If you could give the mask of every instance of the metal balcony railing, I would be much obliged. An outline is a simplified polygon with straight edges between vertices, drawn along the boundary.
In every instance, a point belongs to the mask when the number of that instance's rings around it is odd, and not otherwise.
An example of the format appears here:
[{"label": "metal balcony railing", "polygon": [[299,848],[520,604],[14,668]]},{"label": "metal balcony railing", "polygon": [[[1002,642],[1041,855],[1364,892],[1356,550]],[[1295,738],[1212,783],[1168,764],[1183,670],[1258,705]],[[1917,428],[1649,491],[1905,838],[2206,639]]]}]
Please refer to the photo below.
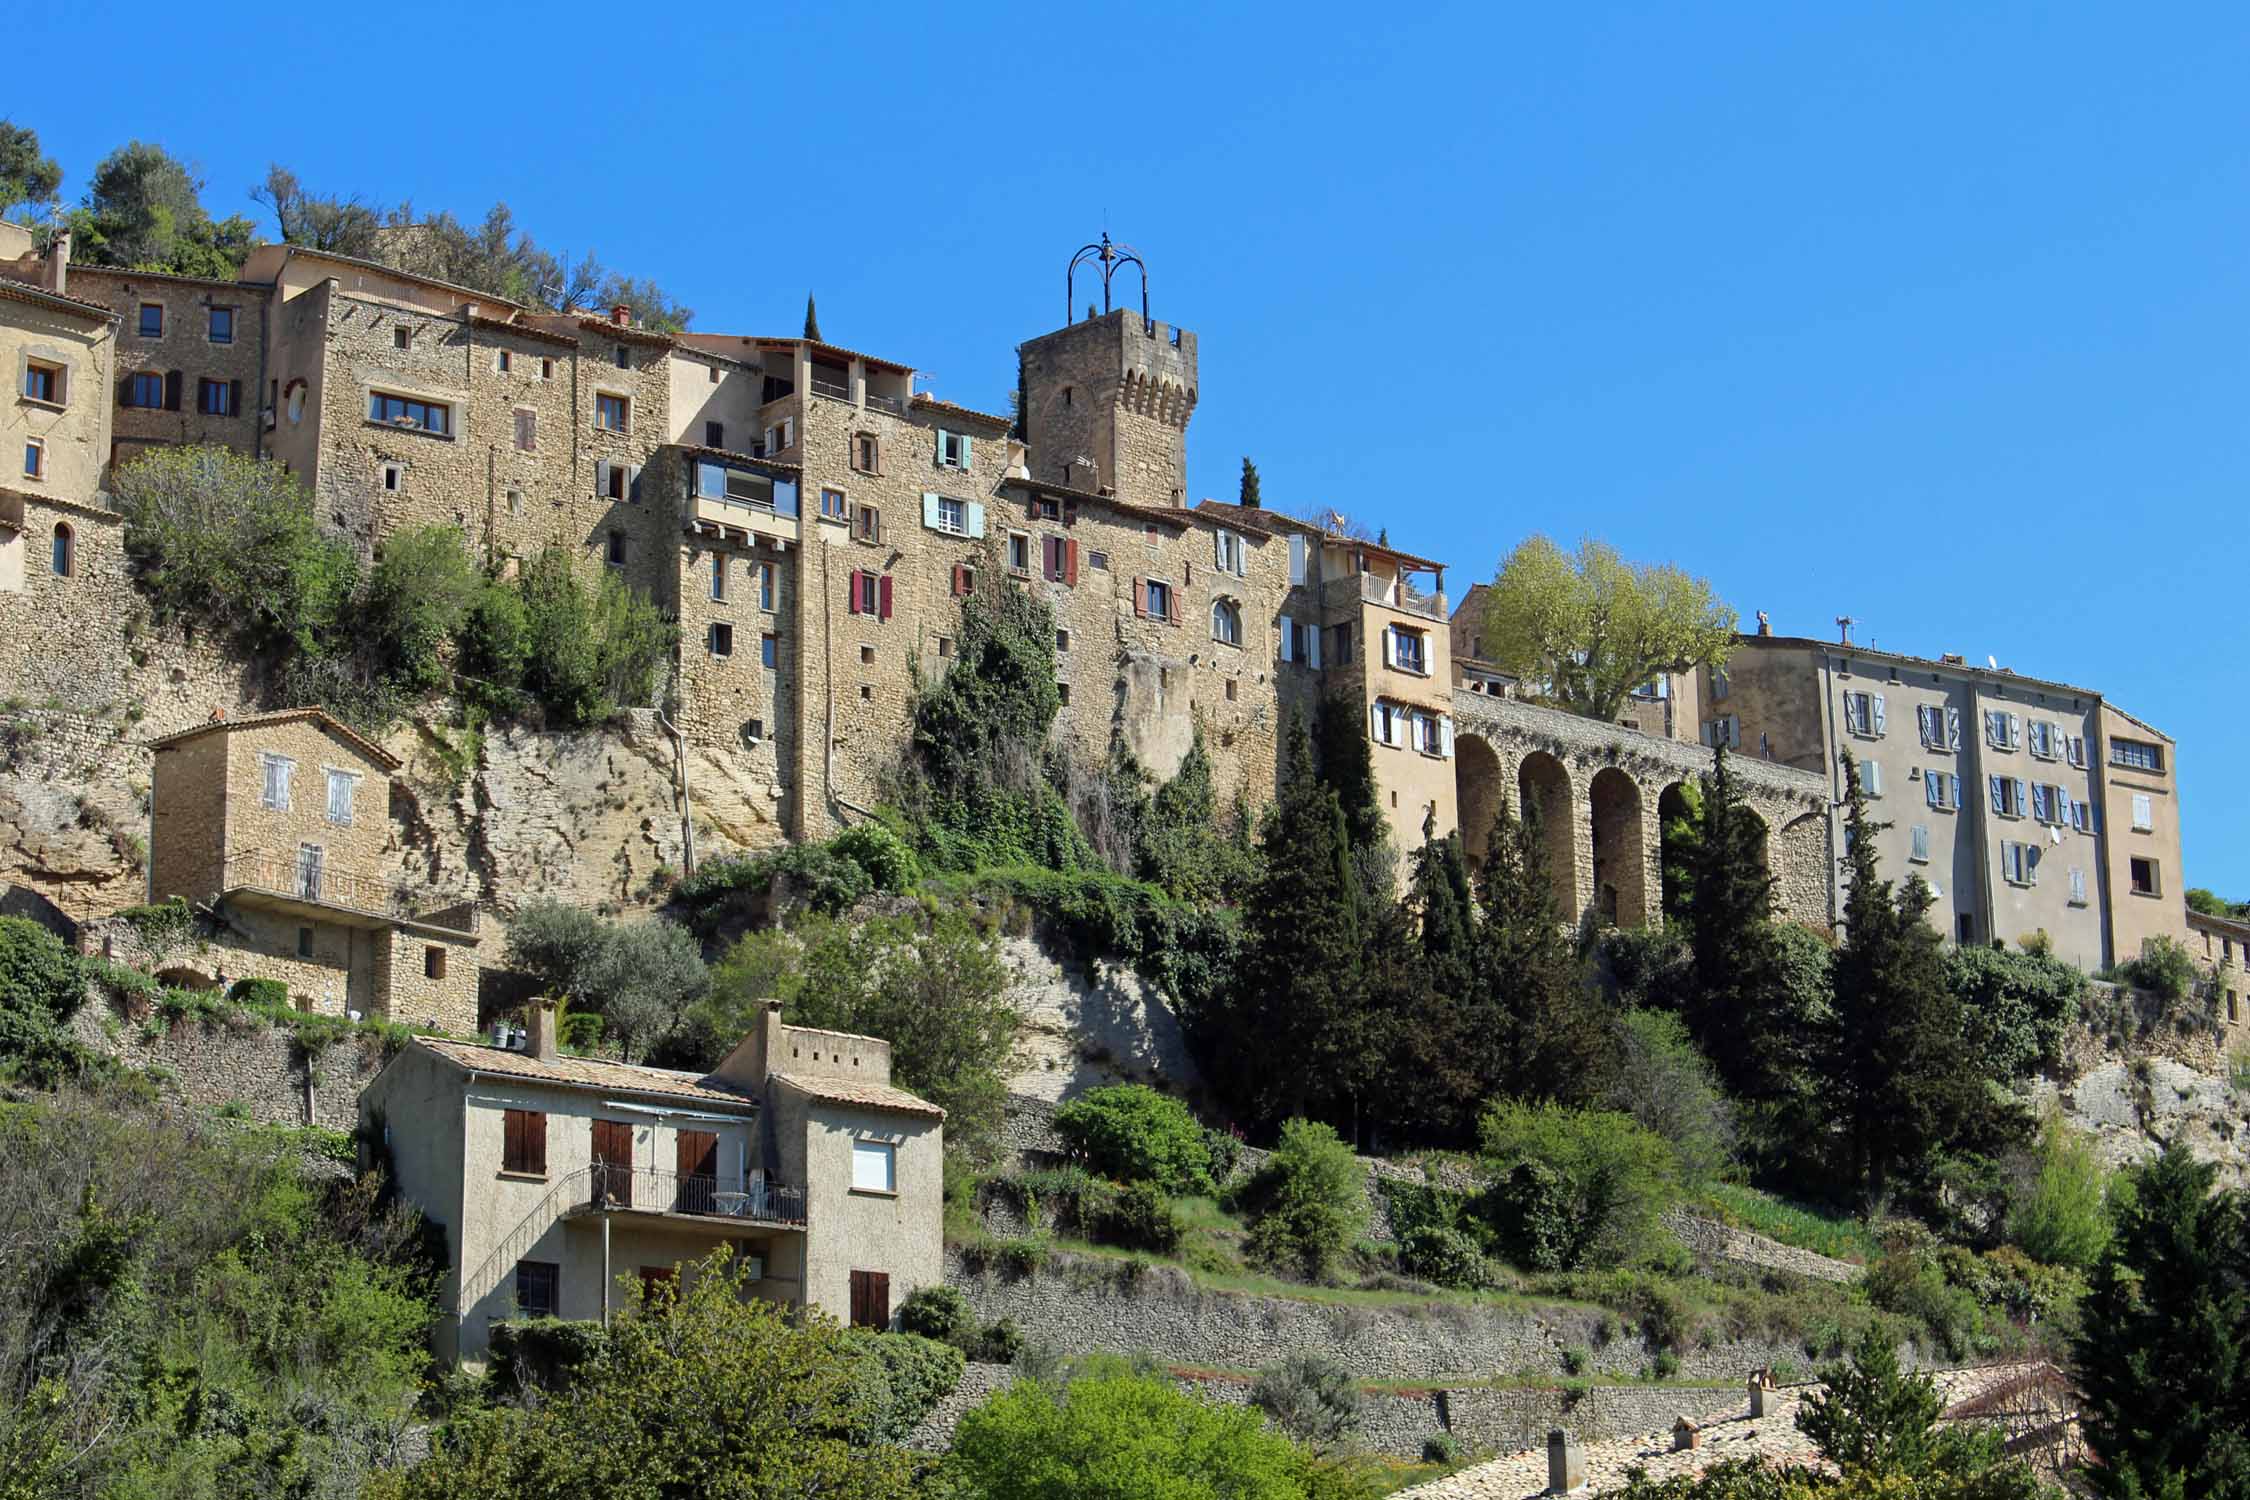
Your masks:
[{"label": "metal balcony railing", "polygon": [[871,390],[866,394],[865,403],[867,407],[895,415],[903,415],[904,403],[901,398],[886,394],[879,394]]},{"label": "metal balcony railing", "polygon": [[847,402],[850,398],[850,389],[848,381],[840,381],[815,375],[808,380],[811,391],[816,395]]},{"label": "metal balcony railing", "polygon": [[1415,590],[1401,579],[1384,577],[1374,573],[1360,573],[1361,597],[1366,601],[1385,605],[1443,622],[1447,617],[1445,596],[1442,592],[1425,594]]},{"label": "metal balcony railing", "polygon": [[806,1222],[804,1189],[756,1180],[744,1184],[738,1179],[597,1162],[588,1170],[583,1207],[595,1211],[630,1210],[698,1215],[794,1224]]},{"label": "metal balcony railing", "polygon": [[253,890],[362,911],[383,913],[390,910],[389,891],[382,881],[331,865],[325,858],[303,850],[291,855],[262,851],[248,851],[229,856],[223,868],[223,888]]}]

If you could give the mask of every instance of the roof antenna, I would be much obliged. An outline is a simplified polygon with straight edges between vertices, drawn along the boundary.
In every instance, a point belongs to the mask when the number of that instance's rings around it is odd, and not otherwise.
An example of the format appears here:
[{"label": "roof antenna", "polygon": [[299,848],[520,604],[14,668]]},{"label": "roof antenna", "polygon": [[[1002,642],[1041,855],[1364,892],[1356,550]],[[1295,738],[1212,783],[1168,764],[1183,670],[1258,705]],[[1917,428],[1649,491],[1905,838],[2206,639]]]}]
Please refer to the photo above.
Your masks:
[{"label": "roof antenna", "polygon": [[1850,628],[1857,622],[1854,617],[1847,615],[1840,615],[1835,618],[1835,622],[1840,631],[1840,643],[1850,645]]}]

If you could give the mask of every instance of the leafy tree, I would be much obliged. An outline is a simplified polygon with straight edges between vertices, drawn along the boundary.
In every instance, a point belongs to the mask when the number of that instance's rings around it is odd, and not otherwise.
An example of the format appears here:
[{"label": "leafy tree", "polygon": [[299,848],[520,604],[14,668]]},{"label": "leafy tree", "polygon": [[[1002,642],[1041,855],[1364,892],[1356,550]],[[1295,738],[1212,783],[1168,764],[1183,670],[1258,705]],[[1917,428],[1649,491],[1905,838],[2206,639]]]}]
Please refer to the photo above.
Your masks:
[{"label": "leafy tree", "polygon": [[1504,1099],[1492,1104],[1480,1122],[1481,1154],[1493,1183],[1481,1205],[1497,1236],[1518,1263],[1543,1269],[1622,1264],[1650,1243],[1659,1215],[1681,1195],[1677,1156],[1665,1141],[1624,1114]]},{"label": "leafy tree", "polygon": [[2085,1472],[2101,1493],[2121,1500],[2184,1494],[2234,1500],[2250,1495],[2250,1224],[2241,1192],[2213,1193],[2216,1167],[2196,1160],[2177,1139],[2138,1171],[2082,1311],[2082,1330],[2075,1353],[2086,1433],[2099,1462]]},{"label": "leafy tree", "polygon": [[819,327],[814,296],[809,291],[804,323],[803,337],[808,341],[821,342],[822,336]]},{"label": "leafy tree", "polygon": [[57,197],[63,177],[60,167],[42,152],[36,131],[0,118],[0,216],[23,221],[49,213]]},{"label": "leafy tree", "polygon": [[1539,810],[1531,805],[1519,821],[1503,796],[1496,813],[1480,878],[1470,1005],[1472,1034],[1479,1039],[1479,1094],[1584,1102],[1601,1092],[1614,1049],[1598,995],[1583,982],[1556,909]]},{"label": "leafy tree", "polygon": [[1825,1100],[1841,1128],[1847,1179],[1870,1207],[1884,1204],[1894,1177],[1959,1142],[1991,1115],[1976,1061],[1968,1052],[1959,1004],[1947,984],[1940,936],[1925,918],[1933,896],[1918,877],[1898,891],[1877,873],[1873,835],[1883,826],[1870,821],[1855,761],[1846,753],[1845,935],[1834,962],[1836,1044],[1826,1056]]},{"label": "leafy tree", "polygon": [[1213,1191],[1209,1147],[1202,1127],[1182,1101],[1141,1084],[1121,1084],[1094,1089],[1063,1105],[1056,1113],[1053,1125],[1073,1153],[1096,1171],[1121,1182],[1148,1181],[1171,1193],[1207,1194]]},{"label": "leafy tree", "polygon": [[2240,919],[2250,915],[2250,902],[2228,902],[2207,888],[2190,888],[2185,892],[2184,899],[2189,909],[2208,916]]},{"label": "leafy tree", "polygon": [[1929,1377],[1901,1372],[1893,1340],[1872,1324],[1863,1333],[1849,1363],[1834,1363],[1821,1371],[1823,1389],[1805,1399],[1795,1423],[1829,1460],[1845,1470],[1896,1470],[1915,1475],[1927,1469],[1936,1421],[1945,1403]]},{"label": "leafy tree", "polygon": [[308,191],[294,174],[278,164],[270,164],[264,183],[251,191],[252,200],[265,204],[274,216],[277,234],[283,243],[368,260],[378,259],[382,248],[382,219],[377,210],[358,199],[315,195]]},{"label": "leafy tree", "polygon": [[2096,1266],[2111,1237],[2107,1171],[2091,1141],[2069,1130],[2058,1114],[2050,1114],[2043,1126],[2035,1158],[2035,1177],[2016,1196],[2010,1210],[2008,1233],[2014,1242],[2041,1262],[2087,1270]]},{"label": "leafy tree", "polygon": [[519,227],[506,203],[496,204],[473,226],[445,212],[419,219],[409,201],[388,212],[377,238],[375,258],[396,269],[489,293],[530,306],[558,312],[626,305],[641,326],[668,331],[683,330],[692,319],[692,310],[672,301],[653,282],[638,280],[606,268],[592,254],[575,261],[541,247]]},{"label": "leafy tree", "polygon": [[1220,834],[1226,823],[1221,814],[1211,766],[1199,722],[1193,730],[1190,746],[1174,776],[1158,788],[1139,821],[1137,837],[1139,875],[1178,899],[1209,903],[1230,899],[1248,882],[1251,872],[1241,846]]},{"label": "leafy tree", "polygon": [[1259,474],[1255,463],[1246,455],[1242,461],[1242,470],[1238,498],[1238,503],[1245,508],[1262,508]]},{"label": "leafy tree", "polygon": [[1630,565],[1606,542],[1583,540],[1574,558],[1543,535],[1522,542],[1502,564],[1488,598],[1481,634],[1487,659],[1542,689],[1559,706],[1597,720],[1615,722],[1628,695],[1661,672],[1722,665],[1733,643],[1736,613],[1715,598],[1708,583],[1672,565]]},{"label": "leafy tree", "polygon": [[1316,1121],[1292,1119],[1283,1124],[1277,1145],[1253,1192],[1258,1201],[1249,1241],[1252,1253],[1269,1264],[1288,1267],[1311,1281],[1320,1282],[1366,1226],[1369,1215],[1365,1170],[1332,1128]]},{"label": "leafy tree", "polygon": [[69,212],[66,222],[73,236],[73,256],[95,264],[232,280],[255,240],[253,225],[240,215],[214,222],[200,200],[204,181],[158,145],[136,140],[106,156],[94,171],[83,206]]},{"label": "leafy tree", "polygon": [[1678,788],[1681,808],[1663,815],[1660,836],[1660,894],[1662,914],[1667,922],[1684,922],[1691,907],[1693,883],[1706,815],[1701,791],[1695,783],[1682,783]]},{"label": "leafy tree", "polygon": [[2007,1085],[2060,1064],[2062,1046],[2088,988],[2084,972],[2048,953],[2013,952],[1982,945],[1962,945],[1946,953],[1947,982],[1961,1006],[1972,1054],[1983,1060],[1986,1077]]},{"label": "leafy tree", "polygon": [[371,667],[405,691],[419,695],[439,689],[446,680],[444,652],[449,642],[461,635],[487,588],[486,581],[471,561],[462,532],[451,526],[430,526],[391,537],[370,572],[353,611],[362,648],[373,657]]},{"label": "leafy tree", "polygon": [[1114,1357],[1084,1361],[1065,1383],[1023,1378],[961,1419],[950,1463],[980,1500],[1301,1500],[1334,1490],[1320,1479],[1313,1460],[1249,1408],[1215,1405],[1181,1391],[1159,1373],[1138,1371]]},{"label": "leafy tree", "polygon": [[85,998],[85,977],[78,956],[42,925],[24,918],[0,917],[0,1076],[15,1075],[34,1084],[51,1087],[79,1070],[80,1058],[64,1027]]},{"label": "leafy tree", "polygon": [[1599,1102],[1603,1108],[1628,1115],[1672,1146],[1685,1179],[1698,1183],[1722,1172],[1731,1157],[1736,1136],[1735,1108],[1720,1086],[1713,1066],[1692,1042],[1677,1015],[1638,1008],[1625,1014],[1620,1022],[1620,1052],[1613,1077]]},{"label": "leafy tree", "polygon": [[220,447],[176,446],[154,448],[119,471],[112,490],[125,520],[125,545],[139,585],[160,619],[179,618],[229,635],[251,651],[319,653],[343,628],[357,580],[357,559],[343,541],[324,535],[313,516],[309,494],[281,466]]},{"label": "leafy tree", "polygon": [[916,1461],[897,1448],[853,1446],[853,1434],[866,1428],[870,1407],[861,1350],[822,1312],[799,1312],[749,1295],[746,1267],[722,1249],[698,1265],[682,1292],[636,1293],[636,1305],[613,1323],[606,1350],[581,1370],[578,1379],[534,1408],[500,1407],[453,1423],[431,1456],[403,1475],[382,1476],[367,1492],[371,1500],[525,1500],[561,1495],[602,1495],[624,1500],[665,1500],[677,1496],[827,1496],[842,1500],[884,1500],[913,1492]]},{"label": "leafy tree", "polygon": [[642,1055],[681,1024],[688,1009],[710,986],[698,943],[686,929],[666,921],[618,924],[609,930],[591,978],[592,993],[609,1031],[628,1060]]},{"label": "leafy tree", "polygon": [[678,626],[660,613],[652,601],[606,569],[592,590],[576,575],[569,553],[557,546],[524,563],[516,584],[524,599],[524,686],[562,726],[583,726],[604,722],[622,706],[652,702],[659,670],[677,643]]},{"label": "leafy tree", "polygon": [[2193,987],[2198,971],[2186,945],[2170,935],[2159,934],[2144,939],[2141,952],[2119,966],[2123,978],[2134,987],[2148,991],[2167,1001],[2175,1002],[2185,999]]},{"label": "leafy tree", "polygon": [[578,1004],[590,1002],[599,983],[610,940],[610,925],[590,911],[545,897],[525,902],[507,922],[503,961],[509,969],[535,977],[547,994]]},{"label": "leafy tree", "polygon": [[1284,1433],[1323,1452],[1346,1442],[1361,1423],[1363,1400],[1350,1367],[1319,1351],[1292,1354],[1277,1365],[1260,1372],[1251,1389],[1250,1404],[1268,1415]]}]

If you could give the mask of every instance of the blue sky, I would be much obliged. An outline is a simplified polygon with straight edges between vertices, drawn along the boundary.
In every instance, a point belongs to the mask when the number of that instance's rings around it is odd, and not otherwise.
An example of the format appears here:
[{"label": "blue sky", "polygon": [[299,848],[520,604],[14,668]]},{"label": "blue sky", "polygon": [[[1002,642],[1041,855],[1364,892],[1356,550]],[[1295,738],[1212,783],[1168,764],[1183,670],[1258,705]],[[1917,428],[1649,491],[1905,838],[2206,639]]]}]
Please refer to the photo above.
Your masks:
[{"label": "blue sky", "polygon": [[239,208],[271,159],[320,188],[473,216],[503,198],[540,241],[657,278],[711,330],[793,332],[812,288],[829,338],[916,364],[945,398],[1005,411],[1015,342],[1059,324],[1066,258],[1105,226],[1149,257],[1155,315],[1200,333],[1203,395],[1190,432],[1192,493],[1231,497],[1241,456],[1257,457],[1269,504],[1334,504],[1451,563],[1456,595],[1528,532],[1604,535],[1632,557],[1678,560],[1785,633],[1827,635],[1840,613],[1886,650],[1963,653],[2102,690],[2179,739],[2189,881],[2250,900],[2250,802],[2231,773],[2250,566],[2243,409],[2250,386],[2250,13],[2240,6],[1824,6],[998,7],[770,6],[641,12],[562,4],[511,13],[465,7],[412,34],[380,10],[311,22],[277,11],[41,5],[10,16],[17,56],[79,57],[95,41],[113,66],[17,69],[0,112],[39,130],[75,197],[101,153],[138,135],[197,162],[215,212]]}]

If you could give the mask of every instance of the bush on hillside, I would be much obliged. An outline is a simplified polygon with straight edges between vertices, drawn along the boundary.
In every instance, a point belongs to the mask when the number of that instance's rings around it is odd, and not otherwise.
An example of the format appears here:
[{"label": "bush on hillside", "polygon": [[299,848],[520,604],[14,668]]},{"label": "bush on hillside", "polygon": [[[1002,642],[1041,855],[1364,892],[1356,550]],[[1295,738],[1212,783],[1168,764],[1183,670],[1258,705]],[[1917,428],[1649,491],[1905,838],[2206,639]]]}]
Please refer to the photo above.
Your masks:
[{"label": "bush on hillside", "polygon": [[874,889],[893,892],[908,889],[921,877],[920,862],[913,850],[890,826],[878,821],[868,821],[851,826],[835,836],[827,846],[834,854],[859,866],[867,875]]},{"label": "bush on hillside", "polygon": [[1487,1111],[1480,1126],[1483,1159],[1493,1184],[1480,1203],[1497,1242],[1516,1264],[1540,1270],[1623,1264],[1644,1252],[1654,1238],[1658,1216],[1680,1198],[1682,1187],[1676,1154],[1662,1138],[1624,1114],[1504,1100]]},{"label": "bush on hillside", "polygon": [[1178,1213],[1164,1192],[1153,1183],[1144,1181],[1128,1184],[1116,1196],[1103,1215],[1099,1231],[1103,1239],[1117,1245],[1169,1256],[1178,1250],[1184,1231]]},{"label": "bush on hillside", "polygon": [[1628,1012],[1622,1018],[1619,1054],[1611,1084],[1603,1100],[1607,1108],[1625,1114],[1672,1145],[1685,1180],[1698,1183],[1718,1175],[1730,1161],[1736,1137],[1735,1112],[1711,1065],[1694,1044],[1679,1016],[1668,1012],[1642,1009]]},{"label": "bush on hillside", "polygon": [[1400,1266],[1407,1274],[1440,1286],[1472,1291],[1492,1283],[1492,1269],[1478,1238],[1466,1229],[1425,1223],[1400,1234]]},{"label": "bush on hillside", "polygon": [[842,1334],[844,1349],[857,1356],[849,1431],[855,1446],[902,1442],[941,1400],[958,1386],[965,1365],[962,1350],[912,1333],[851,1329]]},{"label": "bush on hillside", "polygon": [[2071,1132],[2058,1116],[2049,1116],[2029,1163],[2031,1176],[2013,1195],[2007,1222],[2009,1237],[2032,1257],[2046,1264],[2091,1270],[2109,1244],[2112,1229],[2108,1195],[2109,1174],[2091,1140]]},{"label": "bush on hillside", "polygon": [[2047,952],[2012,952],[1981,945],[1962,945],[1949,949],[1945,959],[1948,984],[1961,1002],[1973,1049],[1991,1078],[2006,1084],[2058,1064],[2065,1036],[2076,1017],[2088,984],[2082,971]]},{"label": "bush on hillside", "polygon": [[1183,1102],[1144,1085],[1124,1084],[1094,1089],[1063,1105],[1054,1116],[1054,1125],[1073,1155],[1101,1174],[1122,1182],[1150,1182],[1167,1192],[1204,1195],[1213,1191],[1208,1144],[1201,1126]]},{"label": "bush on hillside", "polygon": [[918,1287],[900,1305],[897,1315],[900,1331],[951,1344],[974,1327],[974,1316],[966,1298],[958,1289],[940,1283]]},{"label": "bush on hillside", "polygon": [[1260,1373],[1251,1388],[1250,1404],[1268,1415],[1280,1429],[1298,1441],[1324,1450],[1345,1442],[1361,1423],[1363,1400],[1349,1368],[1336,1359],[1315,1351],[1292,1355]]},{"label": "bush on hillside", "polygon": [[1323,1281],[1368,1224],[1369,1212],[1365,1171],[1356,1157],[1328,1124],[1294,1118],[1283,1124],[1280,1140],[1269,1161],[1245,1195],[1256,1203],[1249,1242],[1252,1253],[1266,1263],[1316,1282]]},{"label": "bush on hillside", "polygon": [[38,1086],[50,1086],[81,1070],[85,1060],[64,1029],[84,997],[85,975],[80,958],[46,928],[25,918],[0,917],[0,1074],[15,1074]]}]

